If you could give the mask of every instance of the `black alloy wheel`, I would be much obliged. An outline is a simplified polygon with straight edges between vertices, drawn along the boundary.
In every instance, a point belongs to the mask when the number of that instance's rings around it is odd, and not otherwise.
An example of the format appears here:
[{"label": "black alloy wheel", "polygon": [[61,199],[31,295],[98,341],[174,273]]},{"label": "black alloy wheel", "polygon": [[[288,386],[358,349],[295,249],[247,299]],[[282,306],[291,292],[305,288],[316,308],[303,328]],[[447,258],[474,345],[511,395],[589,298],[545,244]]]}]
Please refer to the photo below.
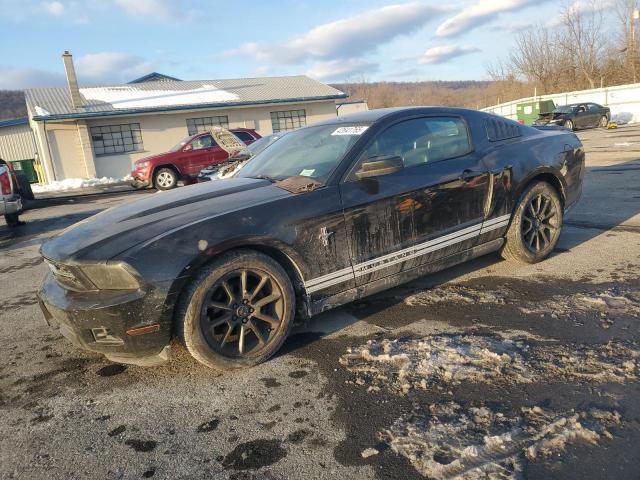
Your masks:
[{"label": "black alloy wheel", "polygon": [[200,326],[207,342],[214,351],[225,357],[238,358],[255,354],[268,345],[275,335],[282,320],[284,310],[282,289],[268,272],[257,269],[242,268],[228,273],[210,288],[201,309]]},{"label": "black alloy wheel", "polygon": [[545,251],[552,243],[555,244],[560,228],[558,211],[551,198],[543,193],[539,193],[529,201],[529,203],[523,214],[521,227],[523,243],[529,250],[535,254]]},{"label": "black alloy wheel", "polygon": [[181,296],[176,313],[176,332],[192,356],[201,363],[211,368],[224,370],[250,367],[265,361],[279,350],[291,330],[295,313],[295,292],[289,275],[277,261],[263,253],[248,249],[238,249],[221,255],[200,270]]}]

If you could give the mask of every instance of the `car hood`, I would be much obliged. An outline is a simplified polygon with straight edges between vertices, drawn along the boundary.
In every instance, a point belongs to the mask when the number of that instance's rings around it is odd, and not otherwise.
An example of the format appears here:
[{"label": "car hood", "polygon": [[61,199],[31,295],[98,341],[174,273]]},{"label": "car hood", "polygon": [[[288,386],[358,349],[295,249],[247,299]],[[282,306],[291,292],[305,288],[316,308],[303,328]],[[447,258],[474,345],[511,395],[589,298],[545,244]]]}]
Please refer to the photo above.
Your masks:
[{"label": "car hood", "polygon": [[93,261],[105,261],[139,244],[170,231],[186,227],[203,220],[275,200],[292,194],[274,185],[268,180],[245,178],[233,178],[225,180],[209,182],[153,194],[144,199],[126,203],[114,208],[106,210],[68,228],[44,244],[41,249],[42,255],[49,260],[71,263]]}]

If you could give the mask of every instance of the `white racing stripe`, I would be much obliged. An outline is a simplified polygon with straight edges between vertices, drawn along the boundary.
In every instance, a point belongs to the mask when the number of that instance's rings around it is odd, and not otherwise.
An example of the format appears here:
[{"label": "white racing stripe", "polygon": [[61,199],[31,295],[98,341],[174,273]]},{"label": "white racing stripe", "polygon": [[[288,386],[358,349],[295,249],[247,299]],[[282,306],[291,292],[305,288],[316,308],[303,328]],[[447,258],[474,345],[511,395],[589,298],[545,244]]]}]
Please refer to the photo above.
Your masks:
[{"label": "white racing stripe", "polygon": [[473,238],[482,234],[505,227],[509,224],[511,215],[504,215],[429,241],[410,247],[355,265],[353,268],[349,267],[305,282],[305,288],[309,294],[374,272],[427,254]]}]

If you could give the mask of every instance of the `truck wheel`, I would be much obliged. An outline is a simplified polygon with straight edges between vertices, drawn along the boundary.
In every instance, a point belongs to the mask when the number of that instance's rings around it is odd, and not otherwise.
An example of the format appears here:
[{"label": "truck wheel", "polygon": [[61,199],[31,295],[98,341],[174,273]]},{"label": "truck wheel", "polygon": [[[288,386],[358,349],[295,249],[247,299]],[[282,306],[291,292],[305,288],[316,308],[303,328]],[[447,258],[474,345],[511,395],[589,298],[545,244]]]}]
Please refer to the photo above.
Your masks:
[{"label": "truck wheel", "polygon": [[569,129],[567,130],[573,131],[575,128],[574,124],[572,120],[566,120],[564,124],[564,128]]},{"label": "truck wheel", "polygon": [[265,361],[278,351],[288,335],[293,323],[295,312],[295,295],[290,279],[284,270],[276,261],[265,255],[251,250],[239,250],[222,256],[200,272],[182,295],[177,313],[177,333],[182,339],[187,349],[196,360],[210,368],[221,369],[235,369],[253,366]]},{"label": "truck wheel", "polygon": [[154,186],[159,190],[169,190],[177,186],[178,176],[174,170],[170,168],[161,168],[155,173],[154,180]]},{"label": "truck wheel", "polygon": [[19,213],[13,213],[11,214],[5,214],[4,217],[6,222],[9,227],[16,227],[20,225],[19,217]]},{"label": "truck wheel", "polygon": [[554,187],[546,182],[540,181],[533,184],[523,193],[512,217],[510,225],[506,235],[506,242],[501,253],[503,258],[531,264],[544,260],[554,249],[559,239],[563,222],[563,208],[558,193]]}]

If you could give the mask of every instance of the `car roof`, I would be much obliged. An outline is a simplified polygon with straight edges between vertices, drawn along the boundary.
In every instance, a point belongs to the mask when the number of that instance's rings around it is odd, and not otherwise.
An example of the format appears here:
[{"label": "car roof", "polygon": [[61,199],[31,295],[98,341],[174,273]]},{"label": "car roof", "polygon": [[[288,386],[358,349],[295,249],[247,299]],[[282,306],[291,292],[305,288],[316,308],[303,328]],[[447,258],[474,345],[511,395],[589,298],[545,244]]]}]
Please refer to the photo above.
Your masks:
[{"label": "car roof", "polygon": [[377,109],[354,113],[340,116],[327,120],[313,124],[314,126],[321,125],[327,125],[349,123],[373,123],[387,117],[409,115],[413,113],[435,114],[439,113],[448,114],[455,114],[470,113],[477,114],[477,111],[468,109],[460,108],[437,106],[418,106],[416,107],[397,107]]}]

